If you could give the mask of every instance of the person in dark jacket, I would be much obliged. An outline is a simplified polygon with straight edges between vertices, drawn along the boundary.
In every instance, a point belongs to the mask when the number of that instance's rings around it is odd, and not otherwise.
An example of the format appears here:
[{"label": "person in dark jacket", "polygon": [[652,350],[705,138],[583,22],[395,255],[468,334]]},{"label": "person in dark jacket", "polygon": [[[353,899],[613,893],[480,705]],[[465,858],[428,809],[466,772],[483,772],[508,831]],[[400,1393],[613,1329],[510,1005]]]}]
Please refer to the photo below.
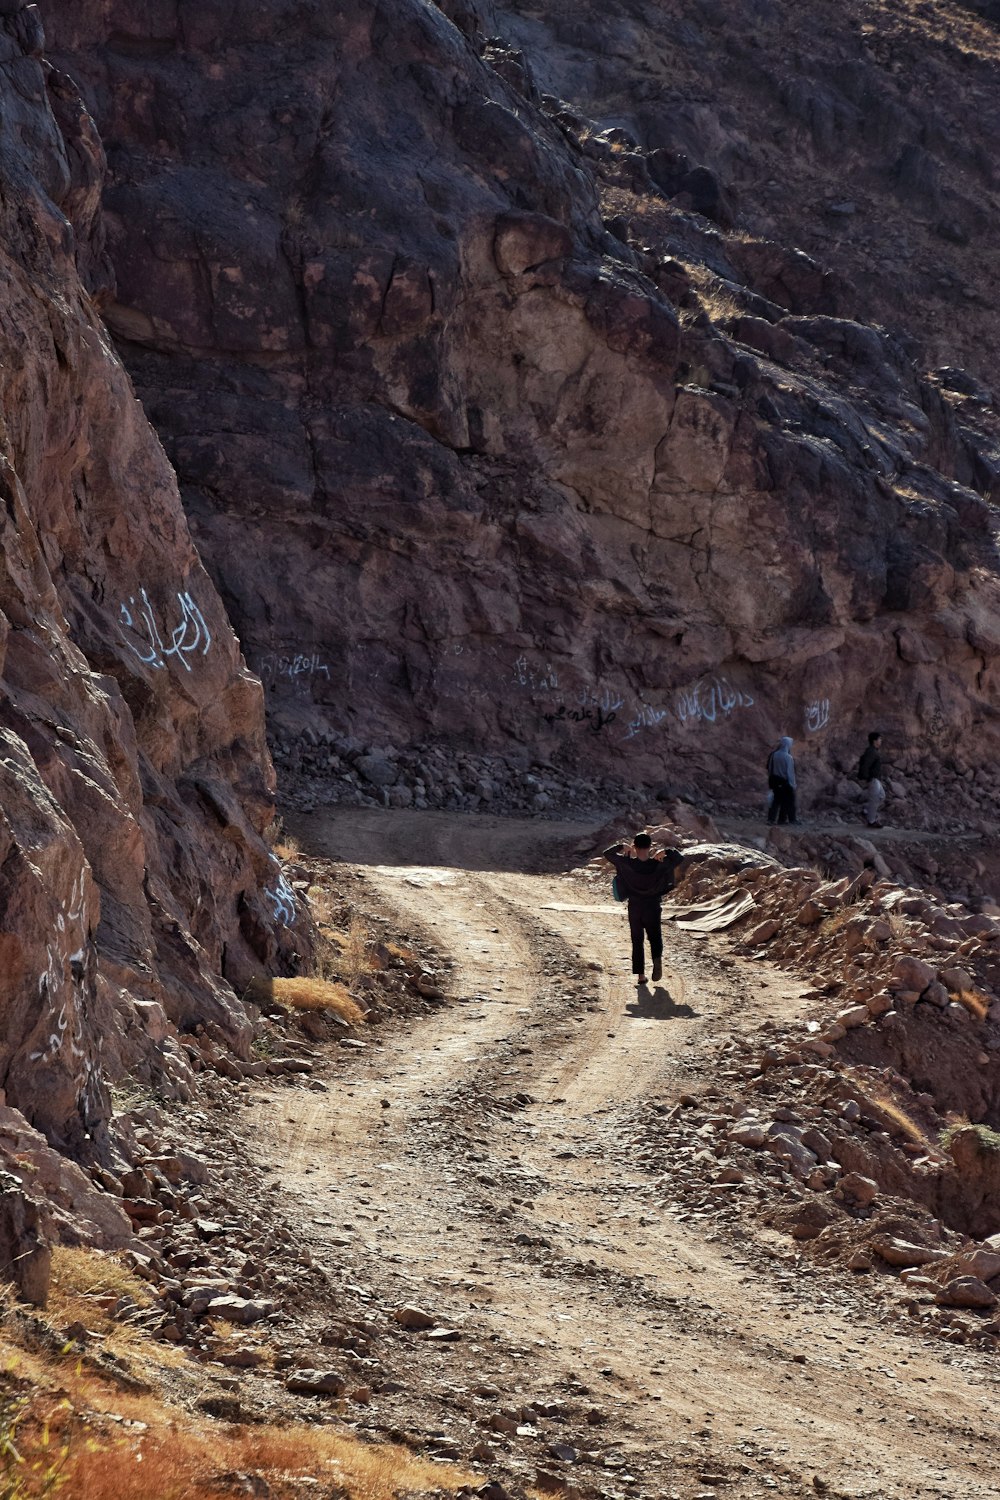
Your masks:
[{"label": "person in dark jacket", "polygon": [[868,736],[868,744],[860,759],[858,771],[858,777],[867,790],[864,817],[868,827],[879,828],[883,826],[879,815],[880,809],[885,800],[885,792],[882,781],[881,742],[881,731],[871,731]]},{"label": "person in dark jacket", "polygon": [[773,794],[767,818],[769,824],[797,823],[796,810],[796,781],[794,761],[791,751],[793,743],[792,737],[784,736],[768,758],[767,767],[769,788]]},{"label": "person in dark jacket", "polygon": [[673,887],[676,871],[683,861],[683,856],[674,848],[652,850],[652,839],[648,833],[638,833],[624,853],[621,841],[604,851],[604,857],[614,866],[619,881],[627,894],[627,907],[632,945],[632,969],[639,985],[645,985],[645,942],[648,937],[652,963],[651,976],[654,983],[662,978],[663,941],[661,919],[662,896]]}]

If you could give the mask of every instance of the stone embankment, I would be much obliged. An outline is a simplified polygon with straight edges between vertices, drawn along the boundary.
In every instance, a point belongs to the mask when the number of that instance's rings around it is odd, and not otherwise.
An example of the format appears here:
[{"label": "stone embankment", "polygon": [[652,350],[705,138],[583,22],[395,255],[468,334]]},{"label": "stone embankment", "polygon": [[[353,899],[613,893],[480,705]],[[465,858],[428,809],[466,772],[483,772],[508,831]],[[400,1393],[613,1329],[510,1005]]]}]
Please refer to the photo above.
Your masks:
[{"label": "stone embankment", "polygon": [[[817,1261],[859,1272],[891,1268],[901,1279],[899,1311],[960,1339],[1000,1340],[1000,992],[1000,913],[994,918],[879,876],[874,846],[856,840],[855,872],[833,880],[797,863],[786,845],[782,856],[747,845],[706,843],[693,810],[677,803],[668,822],[650,827],[655,839],[682,847],[687,862],[670,913],[681,926],[725,947],[727,964],[747,958],[768,961],[804,982],[801,1021],[749,1035],[738,1026],[717,1046],[718,1080],[665,1115],[658,1105],[640,1112],[643,1128],[675,1170],[669,1176],[683,1206],[731,1218],[752,1204],[762,1219],[786,1229]],[[591,886],[608,878],[602,861],[594,861],[585,874]]]}]

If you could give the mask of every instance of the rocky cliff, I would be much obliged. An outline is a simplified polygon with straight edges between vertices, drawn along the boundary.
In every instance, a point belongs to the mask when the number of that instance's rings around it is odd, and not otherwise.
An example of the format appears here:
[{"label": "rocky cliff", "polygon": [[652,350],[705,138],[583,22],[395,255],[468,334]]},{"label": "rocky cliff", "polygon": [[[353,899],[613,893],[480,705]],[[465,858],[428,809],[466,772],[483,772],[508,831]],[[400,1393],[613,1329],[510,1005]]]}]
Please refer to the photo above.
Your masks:
[{"label": "rocky cliff", "polygon": [[128,1071],[172,1096],[183,1095],[191,1071],[177,1032],[203,1022],[245,1048],[250,1024],[233,990],[306,943],[279,919],[294,917],[261,834],[270,819],[273,776],[265,744],[260,683],[248,672],[221,601],[192,545],[172,470],[107,336],[93,299],[111,292],[100,210],[104,160],[95,126],[72,82],[45,63],[37,7],[4,0],[0,4],[0,493],[0,1017],[0,1147],[22,1162],[45,1147],[27,1121],[58,1147],[86,1159],[99,1158],[105,1146],[111,1085]]},{"label": "rocky cliff", "polygon": [[[961,780],[995,743],[998,571],[991,504],[999,448],[991,394],[977,376],[940,362],[971,339],[964,298],[940,292],[949,319],[928,359],[912,339],[862,321],[888,307],[890,290],[920,293],[921,247],[932,234],[943,258],[958,256],[988,167],[968,148],[962,194],[943,187],[930,224],[923,156],[910,150],[962,67],[981,80],[995,77],[996,47],[972,57],[962,38],[988,35],[971,13],[950,17],[947,46],[932,25],[907,22],[907,70],[886,51],[902,11],[863,20],[853,6],[815,33],[791,5],[627,7],[476,10],[392,0],[366,6],[234,0],[140,6],[129,0],[43,4],[57,58],[80,79],[109,150],[108,247],[118,280],[106,316],[177,470],[193,530],[267,691],[279,748],[302,730],[339,737],[341,752],[435,740],[721,791],[759,786],[764,748],[783,730],[802,738],[811,787],[832,789],[875,714],[902,768],[932,784]],[[847,146],[865,166],[863,209],[881,192],[914,276],[883,251],[867,277],[851,234],[815,229],[810,256],[790,237],[812,212],[798,188],[812,170],[824,195]],[[926,56],[934,91],[907,111],[897,99]],[[961,155],[954,130],[934,146],[942,161]],[[767,143],[755,135],[765,105],[777,121]],[[856,205],[821,223],[868,223]]]}]

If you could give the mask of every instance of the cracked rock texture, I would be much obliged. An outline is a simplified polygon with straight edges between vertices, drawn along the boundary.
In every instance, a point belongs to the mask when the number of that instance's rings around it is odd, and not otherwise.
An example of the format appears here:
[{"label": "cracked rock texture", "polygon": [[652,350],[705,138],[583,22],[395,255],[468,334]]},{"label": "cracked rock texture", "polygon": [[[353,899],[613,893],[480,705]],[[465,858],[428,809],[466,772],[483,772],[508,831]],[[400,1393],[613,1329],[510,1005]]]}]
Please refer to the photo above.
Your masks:
[{"label": "cracked rock texture", "polygon": [[[0,13],[0,750],[0,1095],[12,1139],[37,1127],[54,1146],[87,1159],[103,1153],[113,1082],[128,1070],[176,1097],[189,1074],[176,1031],[199,1020],[214,1023],[238,1046],[245,1044],[250,1024],[232,988],[287,955],[294,934],[276,930],[268,888],[274,867],[260,833],[271,816],[271,781],[259,684],[248,671],[218,595],[198,558],[182,511],[174,476],[91,300],[111,293],[99,203],[104,161],[96,129],[73,83],[42,60],[43,38],[36,6],[1,0]],[[163,1023],[154,1037],[146,1021],[155,1012]]]},{"label": "cracked rock texture", "polygon": [[[861,278],[858,250],[831,267],[792,245],[804,211],[794,175],[814,153],[831,173],[843,136],[865,160],[872,211],[926,215],[927,171],[910,138],[939,109],[956,59],[915,23],[907,45],[933,55],[934,97],[898,110],[870,54],[892,19],[830,21],[812,54],[777,48],[789,76],[768,149],[750,140],[766,84],[733,49],[779,33],[802,8],[760,0],[740,6],[626,5],[610,28],[594,6],[492,7],[396,0],[332,8],[318,0],[43,1],[54,56],[79,79],[110,154],[105,221],[118,286],[106,316],[177,470],[194,533],[266,690],[276,730],[348,734],[373,747],[446,738],[472,749],[507,745],[587,770],[626,765],[634,778],[759,789],[764,749],[783,731],[802,739],[813,780],[853,763],[873,712],[888,737],[983,753],[995,740],[998,574],[991,504],[998,444],[990,391],[953,361],[934,375],[915,341],[854,319],[900,312],[896,271]],[[814,110],[806,86],[845,26],[865,55],[830,75]],[[713,106],[684,103],[696,56],[718,89]],[[964,311],[940,331],[932,358],[968,343]],[[759,157],[777,175],[759,202],[746,184]],[[971,213],[943,192],[939,213],[964,224]],[[994,54],[976,60],[977,77],[995,77]],[[792,166],[779,203],[782,149]]]}]

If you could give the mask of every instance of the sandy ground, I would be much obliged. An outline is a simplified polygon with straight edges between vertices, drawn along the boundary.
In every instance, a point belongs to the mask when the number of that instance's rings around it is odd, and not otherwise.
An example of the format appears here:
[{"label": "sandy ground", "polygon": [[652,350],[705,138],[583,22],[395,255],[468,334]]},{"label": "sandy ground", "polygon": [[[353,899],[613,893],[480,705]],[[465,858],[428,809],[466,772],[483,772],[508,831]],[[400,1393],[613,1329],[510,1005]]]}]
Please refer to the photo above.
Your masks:
[{"label": "sandy ground", "polygon": [[[447,1005],[330,1060],[327,1093],[261,1091],[254,1114],[261,1159],[278,1168],[312,1230],[315,1253],[347,1266],[344,1299],[378,1317],[402,1303],[417,1303],[462,1337],[453,1342],[414,1338],[397,1391],[373,1396],[373,1424],[400,1427],[421,1388],[437,1399],[441,1452],[467,1458],[476,1420],[502,1471],[533,1483],[540,1469],[607,1496],[733,1496],[829,1494],[900,1499],[1000,1497],[997,1370],[987,1357],[882,1325],[867,1308],[863,1277],[821,1284],[797,1269],[792,1242],[750,1245],[751,1224],[726,1231],[670,1207],[636,1163],[635,1104],[645,1098],[670,1106],[710,1074],[718,1036],[758,1020],[796,1015],[802,989],[778,970],[728,957],[719,942],[669,932],[664,983],[638,995],[630,976],[624,911],[593,899],[567,875],[534,872],[576,863],[588,826],[418,813],[339,809],[289,821],[304,850],[339,861],[402,933],[419,931],[454,961]],[[513,1418],[513,1433],[486,1429],[490,1414],[531,1403],[569,1403],[562,1424]],[[761,1272],[761,1248],[773,1258],[774,1273]]]}]

